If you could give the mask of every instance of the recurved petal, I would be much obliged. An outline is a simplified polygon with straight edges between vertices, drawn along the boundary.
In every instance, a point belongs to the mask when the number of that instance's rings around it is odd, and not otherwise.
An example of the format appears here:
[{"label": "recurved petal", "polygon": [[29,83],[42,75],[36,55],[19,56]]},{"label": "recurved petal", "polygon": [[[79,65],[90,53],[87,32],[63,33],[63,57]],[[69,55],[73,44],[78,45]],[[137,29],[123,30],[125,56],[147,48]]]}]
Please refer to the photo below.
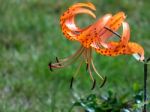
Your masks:
[{"label": "recurved petal", "polygon": [[107,22],[111,19],[112,15],[111,14],[107,14],[105,15],[101,18],[95,23],[92,25],[93,29],[94,30],[96,30],[94,32],[90,31],[92,33],[90,34],[94,36],[91,36],[97,38],[97,40],[93,42],[92,42],[91,46],[95,48],[98,47],[103,47],[107,48],[107,43],[102,42],[100,36],[99,38],[99,33],[103,30]]},{"label": "recurved petal", "polygon": [[117,43],[119,45],[116,46],[116,43],[115,45],[111,43],[113,42],[107,43],[102,41],[101,43],[102,45],[105,44],[103,45],[107,44],[107,47],[104,48],[109,48],[114,49],[119,46],[126,46],[128,44],[130,37],[130,28],[128,23],[126,22],[122,22],[123,30],[123,32],[121,36],[121,40]]},{"label": "recurved petal", "polygon": [[95,23],[94,24],[95,29],[96,27],[96,32],[98,33],[103,29],[101,28],[105,28],[104,27],[109,20],[111,19],[112,15],[111,14],[107,14],[105,15],[101,18]]},{"label": "recurved petal", "polygon": [[[108,42],[109,46],[113,46],[114,48],[99,48],[95,48],[96,52],[102,55],[107,56],[116,56],[120,54],[120,47],[117,46],[119,46],[119,42],[109,42],[109,44]],[[117,49],[113,49],[115,48],[118,47]]]},{"label": "recurved petal", "polygon": [[127,22],[124,22],[122,23],[123,27],[123,32],[121,38],[121,44],[122,44],[126,45],[128,42],[130,38],[130,28],[128,23]]},{"label": "recurved petal", "polygon": [[[85,30],[85,28],[81,29],[82,28],[77,27],[74,20],[75,16],[70,16],[72,17],[70,17],[67,19],[66,20],[64,23],[65,27],[64,26],[62,30],[67,27],[68,31],[67,29],[66,33],[69,32],[67,31],[72,32],[72,34],[78,36],[76,35],[80,34],[81,31]],[[81,13],[85,13],[90,15],[95,18],[96,17],[93,12],[88,9],[83,8],[79,8],[75,10],[74,10],[73,14],[74,13],[73,15],[75,15]],[[77,32],[79,33],[76,33]]]},{"label": "recurved petal", "polygon": [[[131,53],[133,54],[134,58],[140,61],[144,61],[145,57],[144,56],[144,50],[142,46],[141,45],[134,42],[129,42],[128,44],[128,48]],[[135,55],[136,55],[136,56],[135,57]]]},{"label": "recurved petal", "polygon": [[93,18],[96,18],[95,14],[90,10],[95,9],[94,5],[93,5],[89,3],[90,4],[78,3],[70,7],[67,11],[62,14],[61,19],[65,19],[76,15],[76,14],[83,13],[91,15]]},{"label": "recurved petal", "polygon": [[[78,36],[76,35],[81,34],[79,33],[87,28],[80,29],[82,28],[77,27],[74,20],[76,15],[81,13],[88,14],[95,18],[96,17],[95,15],[90,9],[92,9],[94,10],[95,8],[93,4],[89,3],[78,3],[72,6],[64,13],[63,14],[60,19],[60,23],[62,30],[63,33],[67,39],[72,40],[76,39],[75,35]],[[86,7],[91,8],[89,9],[86,8]],[[87,29],[89,27],[88,25]],[[71,36],[74,35],[74,37]]]},{"label": "recurved petal", "polygon": [[97,53],[100,53],[101,55],[110,56],[126,55],[132,55],[137,59],[140,61],[143,61],[144,59],[144,50],[142,46],[134,42],[129,42],[126,46],[122,45],[118,42],[112,42],[108,43],[110,44],[115,47],[113,49],[109,48],[97,48],[95,49]]},{"label": "recurved petal", "polygon": [[89,15],[93,17],[94,18],[96,18],[96,16],[91,10],[84,8],[77,8],[73,11],[75,12],[71,12],[74,14],[72,15],[84,13]]},{"label": "recurved petal", "polygon": [[124,12],[119,12],[115,14],[110,20],[107,24],[107,28],[108,27],[114,31],[118,29],[119,28],[126,17]]},{"label": "recurved petal", "polygon": [[[107,23],[105,27],[109,28],[110,29],[115,32],[119,29],[122,23],[126,17],[124,13],[125,12],[119,12],[113,16]],[[105,29],[101,30],[101,32],[99,34],[99,36],[103,42],[104,42],[113,35],[113,33],[106,29]]]},{"label": "recurved petal", "polygon": [[93,10],[96,10],[95,6],[90,2],[86,2],[88,3],[77,3],[72,6],[73,8],[76,7],[87,7]]},{"label": "recurved petal", "polygon": [[74,17],[70,17],[70,18],[66,20],[65,24],[68,29],[72,31],[81,31],[81,29],[80,28],[76,26],[74,19]]}]

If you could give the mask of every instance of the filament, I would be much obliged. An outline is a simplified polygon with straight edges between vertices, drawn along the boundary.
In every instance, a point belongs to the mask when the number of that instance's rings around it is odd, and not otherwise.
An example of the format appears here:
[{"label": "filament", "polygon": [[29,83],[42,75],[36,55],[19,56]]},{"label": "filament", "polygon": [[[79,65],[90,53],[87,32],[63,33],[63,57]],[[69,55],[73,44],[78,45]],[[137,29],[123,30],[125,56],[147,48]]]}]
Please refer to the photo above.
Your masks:
[{"label": "filament", "polygon": [[83,61],[81,61],[76,71],[76,72],[73,77],[75,78],[78,74],[81,67],[83,63]]},{"label": "filament", "polygon": [[82,46],[81,46],[79,50],[76,51],[78,52],[76,52],[72,55],[64,59],[57,60],[59,59],[57,57],[56,59],[57,63],[55,63],[51,64],[51,67],[54,68],[61,68],[65,67],[69,65],[75,61],[80,57],[83,52],[85,48]]},{"label": "filament", "polygon": [[91,70],[90,65],[88,67],[88,71],[93,82],[94,82],[94,78],[93,78]]},{"label": "filament", "polygon": [[107,27],[103,27],[114,34],[120,38],[121,38],[120,34],[119,34],[116,32],[115,32],[109,28]]},{"label": "filament", "polygon": [[89,49],[87,49],[87,54],[86,55],[88,67],[88,71],[93,82],[94,82],[94,78],[93,78],[90,65],[91,63],[91,48]]},{"label": "filament", "polygon": [[103,80],[104,80],[104,79],[98,72],[93,62],[93,60],[91,60],[92,65],[93,69],[98,76]]},{"label": "filament", "polygon": [[66,61],[73,58],[74,57],[75,57],[79,54],[81,53],[79,52],[82,52],[84,48],[82,45],[74,54],[66,58],[58,60],[60,61],[63,62],[61,61]]}]

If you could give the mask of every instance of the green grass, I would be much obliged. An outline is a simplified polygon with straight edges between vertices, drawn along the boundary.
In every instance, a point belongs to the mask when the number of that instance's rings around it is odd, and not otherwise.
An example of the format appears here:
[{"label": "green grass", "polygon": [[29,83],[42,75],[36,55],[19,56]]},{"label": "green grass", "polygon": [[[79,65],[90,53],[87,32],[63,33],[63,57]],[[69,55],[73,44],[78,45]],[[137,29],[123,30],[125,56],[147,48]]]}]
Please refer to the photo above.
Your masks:
[{"label": "green grass", "polygon": [[[74,83],[74,90],[69,90],[70,79],[76,70],[79,63],[79,60],[76,64],[64,69],[50,72],[47,65],[50,60],[54,60],[56,55],[61,58],[71,55],[80,46],[75,42],[68,41],[62,34],[59,24],[59,18],[62,12],[63,12],[76,1],[72,0],[69,1],[65,0],[0,0],[0,112],[66,112],[75,99],[74,95],[85,96],[91,93],[96,93],[100,94],[109,89],[112,89],[120,94],[126,91],[130,91],[132,96],[132,85],[135,83],[139,83],[143,88],[143,64],[134,60],[132,56],[107,57],[94,53],[95,64],[102,75],[108,77],[106,84],[103,88],[96,87],[94,91],[90,90],[92,83],[84,67],[81,68],[80,74]],[[95,4],[97,9],[96,12],[97,18],[106,13],[115,13],[121,10],[127,14],[127,20],[131,28],[131,40],[137,42],[143,46],[145,50],[145,56],[150,56],[150,45],[149,41],[150,35],[150,26],[149,0],[142,1],[136,0],[122,0],[118,2],[114,2],[113,0],[90,0]],[[83,26],[94,21],[91,17],[82,16],[77,19],[79,25]],[[84,2],[87,0],[75,0],[78,2]],[[150,76],[148,79],[148,86],[150,83]],[[147,91],[150,97],[150,90]]]}]

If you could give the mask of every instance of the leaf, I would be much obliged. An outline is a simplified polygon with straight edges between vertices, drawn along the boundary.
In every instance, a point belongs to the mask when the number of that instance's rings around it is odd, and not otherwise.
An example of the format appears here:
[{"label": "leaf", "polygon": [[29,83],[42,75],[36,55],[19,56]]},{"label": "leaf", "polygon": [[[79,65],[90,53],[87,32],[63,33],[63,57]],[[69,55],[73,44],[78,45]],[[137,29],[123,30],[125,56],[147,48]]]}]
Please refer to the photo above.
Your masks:
[{"label": "leaf", "polygon": [[[72,108],[76,106],[78,106],[82,108],[87,112],[121,112],[119,111],[124,112],[140,112],[140,111],[142,108],[143,104],[146,104],[144,103],[143,102],[143,91],[139,91],[141,90],[137,85],[139,84],[135,84],[135,90],[137,90],[133,92],[136,92],[132,94],[135,94],[131,97],[130,93],[125,93],[121,96],[118,96],[115,91],[114,93],[112,90],[110,90],[107,92],[107,96],[101,95],[100,97],[95,94],[91,94],[84,99],[81,99],[75,103],[74,103]],[[150,103],[150,102],[146,102],[147,104]]]}]

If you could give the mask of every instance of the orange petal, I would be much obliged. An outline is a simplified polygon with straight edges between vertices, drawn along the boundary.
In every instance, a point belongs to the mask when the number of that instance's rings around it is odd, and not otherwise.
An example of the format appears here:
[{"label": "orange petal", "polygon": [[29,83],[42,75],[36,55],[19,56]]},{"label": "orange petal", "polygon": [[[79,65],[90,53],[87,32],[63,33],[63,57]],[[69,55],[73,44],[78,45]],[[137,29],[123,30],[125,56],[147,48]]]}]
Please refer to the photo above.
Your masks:
[{"label": "orange petal", "polygon": [[91,11],[88,9],[82,8],[78,8],[74,10],[76,11],[73,12],[74,15],[83,13],[88,14],[94,18],[96,18],[95,14]]},{"label": "orange petal", "polygon": [[101,32],[101,31],[109,20],[111,19],[112,15],[111,14],[107,14],[105,15],[96,22],[93,24],[93,31],[94,29],[97,34],[100,32]]},{"label": "orange petal", "polygon": [[72,6],[73,8],[76,7],[87,7],[93,10],[96,10],[95,6],[91,3],[89,2],[85,3],[77,3]]},{"label": "orange petal", "polygon": [[[107,27],[113,31],[115,32],[116,31],[119,29],[122,23],[126,17],[125,16],[124,12],[120,12],[116,14],[108,21],[107,25],[106,23],[106,27]],[[102,30],[101,31],[99,34],[100,39],[101,37],[102,42],[104,42],[108,39],[106,38],[109,38],[114,34],[106,29],[104,29]]]},{"label": "orange petal", "polygon": [[106,48],[107,48],[107,44],[102,42],[101,43],[101,38],[99,36],[99,32],[101,32],[104,28],[104,27],[109,20],[111,19],[112,15],[111,14],[107,14],[105,15],[101,18],[94,24],[96,26],[94,26],[96,29],[97,36],[95,37],[97,38],[96,41],[95,41],[90,45],[95,48],[99,47],[103,47],[102,46]]},{"label": "orange petal", "polygon": [[[95,48],[96,52],[102,55],[109,56],[115,56],[119,55],[119,50],[118,51],[116,50],[115,52],[115,49],[107,48],[96,48],[96,50]],[[119,45],[118,42],[110,42],[109,44],[115,47],[117,47]],[[119,49],[121,48],[117,48]]]},{"label": "orange petal", "polygon": [[65,19],[71,17],[71,16],[75,16],[76,14],[83,13],[88,14],[95,18],[96,17],[95,14],[90,10],[95,10],[95,8],[93,4],[89,3],[78,3],[72,6],[64,13],[63,14],[61,17],[61,19]]},{"label": "orange petal", "polygon": [[[128,53],[132,53],[134,55],[135,54],[139,55],[139,60],[142,61],[144,60],[144,50],[142,46],[136,43],[132,42],[131,41],[128,45],[128,49],[130,52]],[[136,59],[138,59],[137,57]]]},{"label": "orange petal", "polygon": [[[60,19],[60,23],[62,30],[63,33],[67,39],[72,40],[76,39],[76,36],[83,30],[76,26],[76,25],[74,21],[75,16],[78,14],[83,13],[88,14],[95,18],[96,17],[94,13],[90,10],[91,8],[92,9],[95,10],[95,8],[93,4],[89,3],[78,3],[72,6],[62,15]],[[85,9],[87,8],[83,8],[81,7],[86,7],[90,8],[90,9]]]},{"label": "orange petal", "polygon": [[110,45],[111,43],[114,47],[115,45],[115,49],[107,48],[103,48],[95,49],[97,53],[100,53],[101,55],[110,56],[126,55],[130,55],[137,54],[140,56],[139,60],[143,61],[144,59],[144,50],[141,45],[138,44],[133,42],[129,42],[126,46],[122,45],[118,45],[120,44],[117,42],[110,42]]},{"label": "orange petal", "polygon": [[82,31],[84,29],[81,29],[78,27],[77,26],[75,23],[74,19],[76,18],[73,17],[71,18],[66,20],[65,24],[68,29],[72,31]]},{"label": "orange petal", "polygon": [[115,47],[122,46],[126,46],[127,45],[130,38],[130,28],[128,23],[127,22],[123,22],[122,24],[123,28],[123,31],[120,42],[119,41],[117,46],[115,46],[117,45],[113,46],[113,44],[109,43],[107,43],[109,48],[114,49],[115,49]]},{"label": "orange petal", "polygon": [[87,48],[91,46],[94,47],[95,46],[94,42],[96,42],[98,38],[97,39],[98,33],[99,31],[104,28],[104,27],[108,21],[111,17],[111,14],[107,14],[101,18],[96,22],[89,27],[78,36],[77,38],[85,48],[86,46]]},{"label": "orange petal", "polygon": [[130,28],[128,23],[126,22],[121,23],[123,24],[123,33],[121,37],[121,44],[122,44],[126,45],[128,42],[130,38]]}]

